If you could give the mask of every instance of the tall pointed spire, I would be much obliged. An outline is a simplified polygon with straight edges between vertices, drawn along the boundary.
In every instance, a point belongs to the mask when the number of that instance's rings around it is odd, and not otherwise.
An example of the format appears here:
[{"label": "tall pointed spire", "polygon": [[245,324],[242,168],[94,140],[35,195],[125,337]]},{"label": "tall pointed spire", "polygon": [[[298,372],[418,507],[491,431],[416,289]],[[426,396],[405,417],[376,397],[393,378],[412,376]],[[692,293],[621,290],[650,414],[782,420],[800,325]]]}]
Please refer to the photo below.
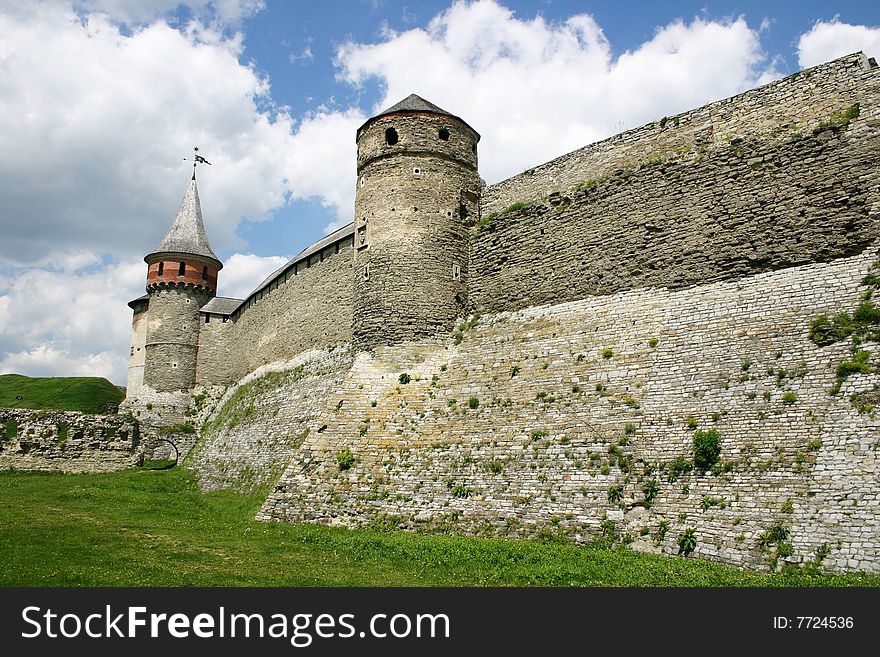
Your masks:
[{"label": "tall pointed spire", "polygon": [[204,226],[200,204],[195,173],[193,175],[176,217],[168,232],[156,248],[147,258],[162,253],[192,254],[212,259],[219,262],[209,243]]}]

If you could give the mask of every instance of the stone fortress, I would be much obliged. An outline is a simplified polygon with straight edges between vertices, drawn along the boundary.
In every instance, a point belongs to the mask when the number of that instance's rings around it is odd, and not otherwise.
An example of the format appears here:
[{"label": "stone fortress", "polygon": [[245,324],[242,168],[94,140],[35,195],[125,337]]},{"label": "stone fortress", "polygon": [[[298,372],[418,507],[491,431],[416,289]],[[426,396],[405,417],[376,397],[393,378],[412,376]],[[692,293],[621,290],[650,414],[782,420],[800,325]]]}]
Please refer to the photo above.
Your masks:
[{"label": "stone fortress", "polygon": [[730,98],[616,135],[487,187],[477,174],[478,133],[461,119],[414,95],[368,120],[357,132],[357,187],[353,223],[311,245],[241,300],[215,296],[221,264],[205,234],[194,175],[170,232],[147,257],[147,294],[131,302],[134,312],[128,390],[125,405],[144,427],[164,427],[206,487],[266,492],[258,519],[586,541],[602,536],[643,551],[686,554],[752,568],[778,568],[787,563],[880,573],[880,421],[874,411],[880,388],[880,312],[869,299],[880,281],[877,270],[880,218],[880,67],[859,52]]}]

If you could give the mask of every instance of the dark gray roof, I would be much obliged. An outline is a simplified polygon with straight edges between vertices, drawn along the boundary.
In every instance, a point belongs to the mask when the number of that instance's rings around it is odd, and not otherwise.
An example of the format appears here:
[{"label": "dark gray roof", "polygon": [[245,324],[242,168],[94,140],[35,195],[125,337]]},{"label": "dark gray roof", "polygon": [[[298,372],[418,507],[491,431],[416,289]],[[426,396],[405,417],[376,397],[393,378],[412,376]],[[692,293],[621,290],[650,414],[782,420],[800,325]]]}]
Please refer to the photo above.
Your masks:
[{"label": "dark gray roof", "polygon": [[412,112],[428,112],[450,116],[454,115],[415,94],[411,95],[394,105],[371,118],[374,118],[388,114],[405,111]]},{"label": "dark gray roof", "polygon": [[170,229],[156,248],[147,258],[153,255],[164,253],[174,253],[193,254],[213,259],[222,265],[209,244],[203,222],[195,176],[193,175],[177,215]]},{"label": "dark gray roof", "polygon": [[136,305],[149,300],[149,294],[144,294],[139,297],[128,302],[128,306],[134,309]]},{"label": "dark gray roof", "polygon": [[235,311],[241,304],[244,300],[225,297],[214,297],[207,302],[200,310],[200,312],[228,315]]},{"label": "dark gray roof", "polygon": [[304,261],[310,256],[344,239],[351,237],[354,233],[354,226],[353,222],[331,233],[307,247],[284,265],[273,272],[267,277],[243,300],[221,297],[215,297],[201,308],[201,312],[230,315],[243,305],[252,297],[269,286],[279,277],[298,263]]},{"label": "dark gray roof", "polygon": [[297,263],[302,261],[314,254],[342,239],[354,235],[354,223],[352,222],[331,233],[307,247],[287,263],[273,272],[260,283],[249,296],[250,297],[263,289],[269,285],[278,277]]},{"label": "dark gray roof", "polygon": [[412,94],[406,98],[368,119],[357,129],[357,136],[371,122],[380,117],[401,112],[420,112],[437,114],[451,117],[456,119],[469,126],[464,120],[415,94]]}]

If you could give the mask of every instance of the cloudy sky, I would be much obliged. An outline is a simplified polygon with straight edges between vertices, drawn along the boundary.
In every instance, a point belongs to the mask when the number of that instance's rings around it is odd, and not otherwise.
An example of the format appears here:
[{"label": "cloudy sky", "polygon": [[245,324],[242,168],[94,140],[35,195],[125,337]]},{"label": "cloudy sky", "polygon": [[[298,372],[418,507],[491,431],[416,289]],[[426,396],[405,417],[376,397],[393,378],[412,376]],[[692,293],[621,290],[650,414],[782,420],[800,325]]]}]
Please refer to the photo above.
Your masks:
[{"label": "cloudy sky", "polygon": [[184,160],[195,144],[213,165],[200,168],[199,184],[206,225],[212,245],[225,264],[219,281],[222,296],[243,296],[268,273],[327,232],[351,220],[355,176],[355,129],[370,115],[414,92],[464,118],[481,133],[480,174],[490,184],[597,139],[706,103],[859,49],[880,58],[880,4],[864,2],[626,2],[483,0],[473,2],[373,0],[286,2],[279,0],[0,0],[0,371],[42,376],[98,375],[125,385],[131,316],[126,302],[144,292],[144,259],[166,232],[186,189],[191,170]]}]

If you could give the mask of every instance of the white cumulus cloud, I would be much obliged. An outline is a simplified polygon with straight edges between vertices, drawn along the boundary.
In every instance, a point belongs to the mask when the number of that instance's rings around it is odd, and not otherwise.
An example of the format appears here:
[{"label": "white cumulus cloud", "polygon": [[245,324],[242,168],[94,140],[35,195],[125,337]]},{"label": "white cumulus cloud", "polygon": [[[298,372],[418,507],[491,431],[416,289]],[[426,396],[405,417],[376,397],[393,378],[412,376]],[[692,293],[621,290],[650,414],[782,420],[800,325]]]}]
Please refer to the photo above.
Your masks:
[{"label": "white cumulus cloud", "polygon": [[219,286],[218,295],[243,299],[252,291],[270,274],[288,262],[290,258],[279,256],[271,256],[265,257],[252,254],[244,254],[236,253],[227,259],[219,275]]},{"label": "white cumulus cloud", "polygon": [[182,161],[196,144],[213,164],[200,177],[204,215],[213,244],[218,250],[242,244],[234,232],[242,216],[254,221],[267,218],[271,210],[284,204],[291,189],[282,154],[293,147],[292,120],[283,112],[272,113],[261,108],[271,104],[268,82],[240,60],[241,36],[227,37],[195,24],[178,31],[160,21],[125,34],[103,14],[76,15],[68,5],[34,4],[0,16],[0,192],[4,205],[0,260],[24,265],[54,252],[59,244],[75,250],[135,256],[153,248],[169,225],[188,183],[187,163]]},{"label": "white cumulus cloud", "polygon": [[221,24],[235,24],[266,7],[264,0],[76,0],[76,6],[88,12],[101,12],[120,22],[130,24],[143,24],[165,15],[181,7],[186,7],[195,15],[208,22],[215,22]]},{"label": "white cumulus cloud", "polygon": [[798,41],[798,50],[799,64],[801,68],[807,68],[858,51],[863,51],[868,57],[880,57],[880,26],[874,27],[844,23],[835,18],[831,21],[817,21],[809,31],[801,36]]},{"label": "white cumulus cloud", "polygon": [[713,21],[696,18],[689,22],[676,21],[658,28],[653,36],[639,47],[615,58],[603,30],[590,15],[580,14],[555,24],[539,16],[530,20],[519,19],[513,11],[492,0],[457,2],[431,20],[427,26],[402,32],[388,31],[379,43],[346,43],[337,50],[338,78],[356,86],[375,78],[386,88],[381,109],[415,93],[461,117],[483,135],[480,144],[480,174],[490,183],[622,130],[746,90],[777,75],[765,61],[758,32],[742,19]]},{"label": "white cumulus cloud", "polygon": [[30,266],[7,277],[5,289],[0,292],[0,373],[11,372],[35,376],[84,375],[104,376],[118,384],[124,384],[126,379],[127,357],[131,323],[131,311],[126,305],[131,299],[143,294],[146,268],[142,260],[96,267],[93,260],[71,252],[68,257],[57,260],[52,269]]}]

